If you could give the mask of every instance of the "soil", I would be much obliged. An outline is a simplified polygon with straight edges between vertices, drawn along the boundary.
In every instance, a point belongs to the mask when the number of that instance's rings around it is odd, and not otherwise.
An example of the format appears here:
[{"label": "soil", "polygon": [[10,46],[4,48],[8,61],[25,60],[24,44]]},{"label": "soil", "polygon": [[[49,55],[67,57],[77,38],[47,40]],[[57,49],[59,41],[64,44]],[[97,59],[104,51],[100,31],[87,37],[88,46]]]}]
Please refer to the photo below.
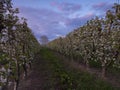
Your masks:
[{"label": "soil", "polygon": [[32,66],[33,66],[32,69],[28,75],[26,79],[20,81],[22,82],[20,84],[18,90],[49,90],[45,88],[50,88],[50,85],[45,85],[48,84],[50,80],[49,81],[50,77],[49,67],[47,67],[48,64],[49,63],[44,60],[38,55],[37,54],[35,61]]},{"label": "soil", "polygon": [[[34,62],[32,66],[32,70],[29,73],[27,78],[23,80],[21,80],[21,82],[19,86],[18,90],[53,90],[51,85],[50,82],[51,82],[50,79],[52,75],[52,74],[49,67],[49,62],[46,62],[46,60],[44,60],[43,61],[42,56],[37,55]],[[71,66],[73,68],[79,69],[90,73],[96,75],[96,77],[100,78],[100,70],[97,70],[93,68],[90,68],[88,71],[85,67],[85,65],[81,65],[75,62],[70,62],[67,60],[65,59],[68,59],[63,56],[55,52],[53,52],[56,56],[60,58],[64,61],[65,61],[66,64]],[[117,79],[116,76],[112,76],[112,74],[108,73],[107,75],[108,77],[104,79],[106,81],[117,87],[120,87],[120,80]]]}]

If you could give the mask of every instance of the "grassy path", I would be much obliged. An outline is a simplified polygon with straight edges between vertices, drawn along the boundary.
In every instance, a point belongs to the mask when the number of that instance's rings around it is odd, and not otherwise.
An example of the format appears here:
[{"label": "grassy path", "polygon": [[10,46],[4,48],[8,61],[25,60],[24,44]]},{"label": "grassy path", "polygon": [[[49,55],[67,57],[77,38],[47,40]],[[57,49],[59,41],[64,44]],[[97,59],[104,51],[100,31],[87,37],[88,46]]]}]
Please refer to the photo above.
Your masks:
[{"label": "grassy path", "polygon": [[120,88],[118,89],[103,81],[86,72],[81,71],[73,68],[63,60],[61,58],[59,55],[49,50],[45,49],[41,49],[41,51],[36,55],[32,70],[28,76],[26,80],[25,80],[21,83],[19,89],[17,90],[120,90]]}]

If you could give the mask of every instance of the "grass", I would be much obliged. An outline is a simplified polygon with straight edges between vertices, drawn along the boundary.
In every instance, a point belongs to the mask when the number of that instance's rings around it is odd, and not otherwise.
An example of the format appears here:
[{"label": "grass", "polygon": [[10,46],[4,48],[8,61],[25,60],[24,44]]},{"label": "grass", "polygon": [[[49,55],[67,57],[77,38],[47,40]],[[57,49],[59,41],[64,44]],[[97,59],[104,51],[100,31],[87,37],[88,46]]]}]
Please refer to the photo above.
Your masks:
[{"label": "grass", "polygon": [[64,60],[61,60],[59,56],[56,56],[54,52],[49,50],[45,48],[44,48],[40,50],[40,53],[39,53],[42,58],[48,62],[49,62],[49,66],[48,66],[51,70],[52,76],[53,74],[51,81],[51,82],[53,86],[51,90],[57,90],[55,89],[60,90],[120,90],[118,89],[106,82],[100,79],[99,79],[92,75],[86,72],[80,71],[73,68],[72,68],[65,63],[64,64]]}]

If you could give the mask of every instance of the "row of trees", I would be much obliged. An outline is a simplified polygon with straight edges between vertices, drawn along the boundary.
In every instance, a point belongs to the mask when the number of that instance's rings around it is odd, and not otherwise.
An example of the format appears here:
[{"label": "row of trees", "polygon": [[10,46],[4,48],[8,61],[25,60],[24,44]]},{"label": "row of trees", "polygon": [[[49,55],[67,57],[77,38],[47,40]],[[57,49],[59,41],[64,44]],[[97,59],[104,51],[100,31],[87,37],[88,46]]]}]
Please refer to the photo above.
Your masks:
[{"label": "row of trees", "polygon": [[13,9],[12,7],[11,0],[0,0],[0,90],[3,89],[7,90],[6,89],[12,86],[14,86],[14,90],[17,90],[21,76],[27,77],[28,68],[32,67],[31,66],[31,62],[33,59],[34,55],[37,51],[39,47],[39,43],[38,42],[32,33],[30,29],[27,24],[26,19],[24,18],[19,19],[19,18],[17,15],[18,12],[19,14],[19,10],[17,9]]},{"label": "row of trees", "polygon": [[47,46],[52,49],[57,51],[69,57],[70,57],[71,60],[77,60],[77,61],[85,64],[88,69],[90,65],[90,62],[94,62],[99,63],[102,69],[102,77],[106,76],[105,75],[106,69],[110,67],[109,66],[113,67],[120,68],[120,4],[115,3],[112,10],[108,10],[106,13],[106,15],[104,18],[100,18],[96,17],[95,18],[88,21],[87,22],[86,24],[70,33],[65,37],[63,38],[61,37],[50,42]]}]

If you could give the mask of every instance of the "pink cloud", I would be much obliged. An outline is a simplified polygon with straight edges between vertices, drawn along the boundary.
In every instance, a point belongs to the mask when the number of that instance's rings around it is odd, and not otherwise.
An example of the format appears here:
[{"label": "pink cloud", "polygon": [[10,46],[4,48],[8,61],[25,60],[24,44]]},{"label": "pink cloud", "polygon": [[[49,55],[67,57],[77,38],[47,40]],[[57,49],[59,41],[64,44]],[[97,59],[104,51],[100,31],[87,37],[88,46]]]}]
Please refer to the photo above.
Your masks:
[{"label": "pink cloud", "polygon": [[93,8],[100,8],[106,6],[108,4],[106,2],[103,2],[95,4],[94,3]]},{"label": "pink cloud", "polygon": [[80,18],[83,18],[84,19],[93,17],[95,14],[93,13],[89,13],[84,16]]},{"label": "pink cloud", "polygon": [[85,23],[86,23],[87,20],[89,20],[95,16],[95,14],[90,12],[90,13],[87,14],[81,17],[71,18],[73,19],[67,19],[65,22],[66,26],[69,27],[74,28],[79,27]]},{"label": "pink cloud", "polygon": [[112,4],[105,2],[100,2],[102,3],[97,3],[92,6],[92,9],[99,11],[101,11],[106,12],[107,10],[112,8],[113,4]]},{"label": "pink cloud", "polygon": [[57,6],[57,3],[55,2],[51,2],[50,5],[53,6]]},{"label": "pink cloud", "polygon": [[64,3],[53,2],[52,1],[50,5],[53,7],[57,8],[59,11],[64,12],[73,12],[77,11],[81,9],[81,5],[80,4],[68,3],[62,2]]}]

